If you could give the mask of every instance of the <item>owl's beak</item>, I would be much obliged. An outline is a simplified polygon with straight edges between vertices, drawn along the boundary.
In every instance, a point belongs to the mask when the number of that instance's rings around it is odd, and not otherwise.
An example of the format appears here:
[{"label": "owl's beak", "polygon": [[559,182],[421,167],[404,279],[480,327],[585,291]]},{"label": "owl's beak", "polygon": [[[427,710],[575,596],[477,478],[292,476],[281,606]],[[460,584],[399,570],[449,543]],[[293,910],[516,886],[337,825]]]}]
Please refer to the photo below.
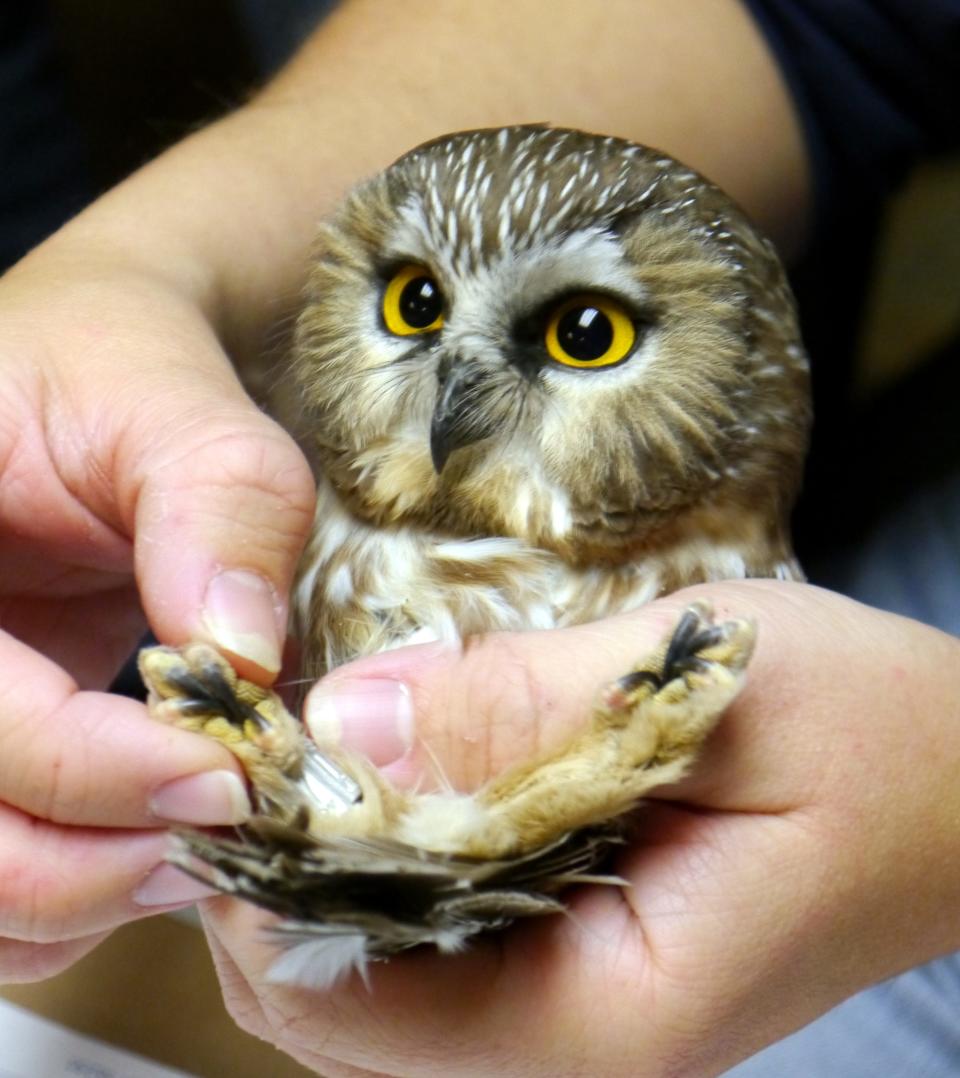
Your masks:
[{"label": "owl's beak", "polygon": [[476,363],[463,360],[441,365],[438,371],[438,394],[432,418],[430,436],[430,449],[433,466],[437,476],[441,473],[449,457],[455,450],[485,439],[495,432],[496,427],[484,406],[487,378],[486,372]]}]

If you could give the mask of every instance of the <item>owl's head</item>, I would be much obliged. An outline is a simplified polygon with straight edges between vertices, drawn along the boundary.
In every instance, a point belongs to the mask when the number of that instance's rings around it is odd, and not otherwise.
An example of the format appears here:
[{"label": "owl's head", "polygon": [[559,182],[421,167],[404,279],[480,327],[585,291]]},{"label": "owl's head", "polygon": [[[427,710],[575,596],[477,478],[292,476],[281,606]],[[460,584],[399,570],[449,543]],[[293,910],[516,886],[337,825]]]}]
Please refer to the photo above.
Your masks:
[{"label": "owl's head", "polygon": [[352,193],[319,237],[292,363],[309,426],[308,448],[355,513],[381,525],[402,524],[460,536],[509,535],[561,553],[572,561],[630,559],[675,534],[719,537],[729,526],[781,538],[798,483],[808,428],[807,368],[788,287],[774,251],[723,192],[662,153],[617,139],[568,130],[524,126],[456,134],[422,145]]}]

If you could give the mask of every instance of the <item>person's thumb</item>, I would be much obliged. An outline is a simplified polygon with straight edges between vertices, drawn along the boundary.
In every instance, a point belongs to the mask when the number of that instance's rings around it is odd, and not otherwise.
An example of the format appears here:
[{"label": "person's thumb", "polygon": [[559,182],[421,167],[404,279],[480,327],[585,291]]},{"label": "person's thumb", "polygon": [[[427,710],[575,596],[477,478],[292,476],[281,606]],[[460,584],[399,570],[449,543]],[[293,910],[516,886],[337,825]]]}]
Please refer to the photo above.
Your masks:
[{"label": "person's thumb", "polygon": [[280,669],[287,616],[287,595],[297,559],[312,519],[315,490],[308,465],[290,436],[252,404],[230,369],[213,365],[203,370],[195,369],[181,386],[166,387],[149,401],[140,438],[126,440],[136,449],[121,465],[127,472],[123,485],[135,493],[131,506],[136,572],[141,597],[150,625],[162,643],[180,644],[192,639],[207,640],[233,659],[240,672],[263,682]]},{"label": "person's thumb", "polygon": [[586,721],[602,687],[625,674],[670,632],[686,602],[676,595],[634,613],[583,626],[546,632],[496,633],[468,640],[464,647],[429,644],[407,647],[355,661],[332,672],[309,693],[303,717],[319,744],[339,744],[364,754],[399,785],[421,784],[426,788],[448,784],[459,790],[472,790],[507,765],[557,744]]}]

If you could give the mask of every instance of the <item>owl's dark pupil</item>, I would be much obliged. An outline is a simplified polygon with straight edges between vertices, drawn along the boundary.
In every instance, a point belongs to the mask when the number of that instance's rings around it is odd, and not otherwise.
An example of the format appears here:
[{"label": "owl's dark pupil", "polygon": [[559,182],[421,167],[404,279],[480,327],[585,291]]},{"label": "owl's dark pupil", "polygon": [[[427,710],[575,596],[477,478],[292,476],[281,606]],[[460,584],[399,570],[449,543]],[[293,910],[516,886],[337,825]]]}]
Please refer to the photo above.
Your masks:
[{"label": "owl's dark pupil", "polygon": [[428,276],[412,278],[403,288],[399,298],[399,311],[405,322],[413,328],[422,329],[430,326],[442,315],[443,298],[434,281]]},{"label": "owl's dark pupil", "polygon": [[614,337],[614,331],[609,317],[595,307],[585,306],[574,308],[566,312],[560,319],[557,325],[557,340],[565,352],[573,359],[585,362],[599,359],[609,351]]}]

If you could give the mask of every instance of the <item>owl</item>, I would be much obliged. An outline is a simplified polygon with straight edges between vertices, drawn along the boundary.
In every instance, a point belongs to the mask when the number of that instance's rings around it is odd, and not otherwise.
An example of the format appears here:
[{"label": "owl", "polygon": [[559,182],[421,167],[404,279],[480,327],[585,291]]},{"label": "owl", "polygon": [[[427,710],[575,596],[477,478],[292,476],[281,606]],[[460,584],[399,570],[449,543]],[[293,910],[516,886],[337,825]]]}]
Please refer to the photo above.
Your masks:
[{"label": "owl", "polygon": [[[293,593],[293,626],[308,681],[355,657],[429,639],[456,643],[489,631],[558,628],[630,610],[689,583],[753,576],[801,579],[789,539],[789,517],[801,474],[810,418],[807,363],[786,278],[773,248],[722,191],[663,153],[615,138],[539,125],[456,133],[422,145],[352,192],[318,235],[285,379],[284,410],[316,472],[319,504]],[[544,757],[519,763],[472,794],[399,792],[363,760],[308,740],[275,695],[239,679],[222,657],[203,645],[147,651],[140,661],[156,716],[219,738],[237,753],[250,779],[258,814],[235,838],[184,833],[177,862],[216,885],[282,915],[277,931],[289,943],[276,968],[278,978],[327,987],[348,971],[420,943],[455,952],[475,933],[561,908],[558,892],[572,883],[599,880],[599,859],[622,835],[621,819],[651,787],[679,778],[742,682],[755,631],[747,621],[714,622],[706,605],[689,608],[662,647],[600,693],[582,731]]]}]

